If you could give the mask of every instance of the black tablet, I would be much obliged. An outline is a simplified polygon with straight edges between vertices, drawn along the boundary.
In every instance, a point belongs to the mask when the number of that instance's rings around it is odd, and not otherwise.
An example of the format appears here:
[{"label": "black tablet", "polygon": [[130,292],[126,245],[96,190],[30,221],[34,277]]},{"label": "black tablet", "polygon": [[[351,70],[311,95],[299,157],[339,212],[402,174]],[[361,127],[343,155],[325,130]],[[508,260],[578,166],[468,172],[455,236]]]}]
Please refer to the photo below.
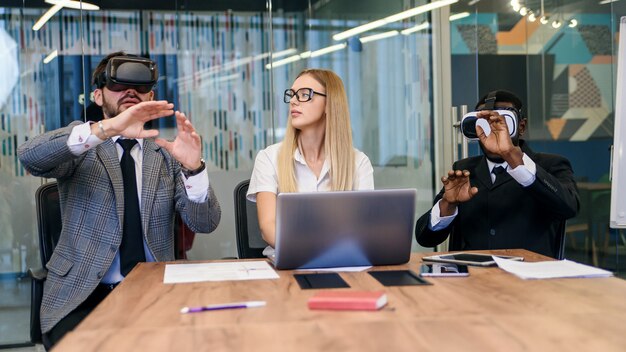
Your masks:
[{"label": "black tablet", "polygon": [[[425,261],[439,262],[461,264],[477,266],[492,266],[496,264],[491,254],[476,253],[463,252],[459,253],[438,255],[423,257],[422,260]],[[525,259],[523,257],[511,256],[497,255],[498,258],[513,260],[522,261]]]},{"label": "black tablet", "polygon": [[388,270],[384,271],[369,271],[368,273],[385,286],[401,286],[424,285],[430,285],[430,283],[420,277],[411,270]]},{"label": "black tablet", "polygon": [[338,273],[312,273],[308,274],[294,274],[294,278],[302,289],[318,289],[341,288],[349,288],[350,286],[340,277]]}]

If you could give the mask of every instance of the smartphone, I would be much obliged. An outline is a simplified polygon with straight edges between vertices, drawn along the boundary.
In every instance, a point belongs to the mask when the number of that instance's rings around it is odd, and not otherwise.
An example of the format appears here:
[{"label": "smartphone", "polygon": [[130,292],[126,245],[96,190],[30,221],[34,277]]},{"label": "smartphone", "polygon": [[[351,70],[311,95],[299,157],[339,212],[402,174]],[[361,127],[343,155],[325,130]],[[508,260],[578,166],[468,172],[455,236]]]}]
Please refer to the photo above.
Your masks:
[{"label": "smartphone", "polygon": [[[492,255],[488,254],[480,253],[471,253],[466,252],[462,253],[456,253],[452,254],[436,255],[422,258],[423,261],[437,262],[457,264],[461,264],[477,266],[492,266],[496,265],[495,261],[493,260]],[[497,255],[497,257],[506,259],[519,261],[523,261],[525,259],[523,257],[511,256]]]},{"label": "smartphone", "polygon": [[429,277],[460,277],[469,276],[469,271],[467,265],[458,264],[440,263],[433,263],[431,264],[422,264],[420,268],[420,276]]}]

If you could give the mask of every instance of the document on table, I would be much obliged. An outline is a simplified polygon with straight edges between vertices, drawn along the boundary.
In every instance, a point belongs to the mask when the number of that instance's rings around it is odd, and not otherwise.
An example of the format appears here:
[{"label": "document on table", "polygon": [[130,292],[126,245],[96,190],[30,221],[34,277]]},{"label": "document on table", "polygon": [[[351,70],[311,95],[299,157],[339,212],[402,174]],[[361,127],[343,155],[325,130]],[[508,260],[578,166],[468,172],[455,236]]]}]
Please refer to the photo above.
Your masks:
[{"label": "document on table", "polygon": [[614,275],[609,271],[571,261],[567,260],[535,262],[523,262],[504,259],[492,256],[500,268],[523,279],[536,279],[559,278],[578,278],[609,277]]},{"label": "document on table", "polygon": [[239,261],[237,262],[203,263],[183,264],[167,264],[165,268],[164,278],[163,282],[166,284],[211,281],[253,280],[266,279],[278,279],[279,275],[270,266],[266,261]]}]

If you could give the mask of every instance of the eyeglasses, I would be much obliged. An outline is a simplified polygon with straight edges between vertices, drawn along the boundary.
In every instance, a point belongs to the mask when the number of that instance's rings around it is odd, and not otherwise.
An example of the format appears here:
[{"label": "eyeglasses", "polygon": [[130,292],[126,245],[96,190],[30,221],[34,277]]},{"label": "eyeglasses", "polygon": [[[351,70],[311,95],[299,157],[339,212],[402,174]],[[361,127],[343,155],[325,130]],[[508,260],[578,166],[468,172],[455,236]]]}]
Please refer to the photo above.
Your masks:
[{"label": "eyeglasses", "polygon": [[326,97],[326,94],[317,92],[310,88],[301,88],[296,91],[292,89],[286,89],[284,93],[284,103],[290,103],[291,99],[295,96],[299,102],[307,102],[311,100],[315,94]]}]

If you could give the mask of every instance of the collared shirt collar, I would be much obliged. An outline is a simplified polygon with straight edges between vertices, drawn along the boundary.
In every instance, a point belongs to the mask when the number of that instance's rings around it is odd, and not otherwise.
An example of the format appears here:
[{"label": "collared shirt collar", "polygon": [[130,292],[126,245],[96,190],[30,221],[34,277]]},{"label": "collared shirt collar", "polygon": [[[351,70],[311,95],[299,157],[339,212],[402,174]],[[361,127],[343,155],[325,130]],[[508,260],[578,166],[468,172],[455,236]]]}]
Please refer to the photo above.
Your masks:
[{"label": "collared shirt collar", "polygon": [[488,166],[489,171],[490,173],[492,172],[494,167],[501,166],[507,170],[508,170],[508,163],[505,161],[501,163],[496,163],[486,158]]},{"label": "collared shirt collar", "polygon": [[[137,144],[139,145],[140,149],[143,149],[143,139],[141,138],[134,138],[136,139],[138,143]],[[122,137],[120,136],[113,136],[115,137],[111,137],[112,141],[116,144],[117,140],[118,139]]]}]

